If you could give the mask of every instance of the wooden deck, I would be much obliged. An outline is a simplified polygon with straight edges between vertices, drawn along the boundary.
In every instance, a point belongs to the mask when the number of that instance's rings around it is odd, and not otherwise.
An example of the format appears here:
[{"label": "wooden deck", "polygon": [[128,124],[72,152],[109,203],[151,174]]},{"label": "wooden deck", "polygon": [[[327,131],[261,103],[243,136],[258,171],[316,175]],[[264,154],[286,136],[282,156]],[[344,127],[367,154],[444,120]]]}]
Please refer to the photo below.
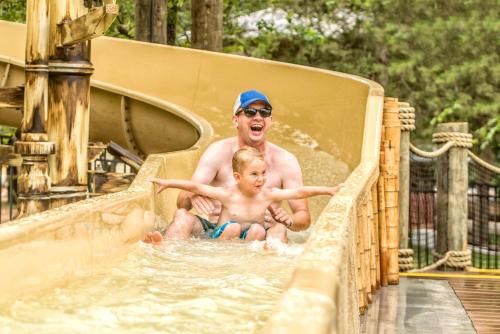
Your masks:
[{"label": "wooden deck", "polygon": [[472,322],[478,334],[496,334],[500,333],[500,273],[473,273],[475,272],[455,273],[433,272],[426,274],[416,274],[412,277],[447,280],[455,292]]},{"label": "wooden deck", "polygon": [[500,333],[500,276],[497,278],[451,278],[448,281],[459,298],[473,323],[476,330],[479,334],[495,334]]}]

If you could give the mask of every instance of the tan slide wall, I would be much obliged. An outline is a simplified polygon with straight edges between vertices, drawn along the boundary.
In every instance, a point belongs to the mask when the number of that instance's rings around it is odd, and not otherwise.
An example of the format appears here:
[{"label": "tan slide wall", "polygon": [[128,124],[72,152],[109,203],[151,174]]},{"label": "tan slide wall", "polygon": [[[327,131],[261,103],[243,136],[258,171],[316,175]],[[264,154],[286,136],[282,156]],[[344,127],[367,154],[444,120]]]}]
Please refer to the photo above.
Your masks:
[{"label": "tan slide wall", "polygon": [[[77,263],[83,267],[98,247],[101,253],[113,249],[111,241],[104,246],[95,240],[112,236],[116,244],[126,244],[140,239],[143,233],[155,224],[155,215],[169,218],[175,206],[175,191],[167,192],[155,201],[146,178],[155,175],[166,177],[189,177],[203,148],[213,139],[212,128],[217,137],[235,134],[229,123],[234,97],[243,90],[254,88],[264,91],[272,100],[275,120],[314,136],[322,150],[346,162],[352,172],[346,182],[346,188],[328,204],[318,220],[285,293],[278,312],[271,318],[266,329],[269,333],[288,332],[356,332],[358,319],[356,285],[353,279],[356,266],[355,213],[377,177],[383,91],[382,87],[371,81],[350,75],[280,63],[221,54],[100,37],[92,43],[92,60],[96,68],[93,78],[92,103],[103,106],[92,110],[92,139],[113,139],[132,146],[134,142],[144,154],[181,150],[180,152],[150,156],[128,191],[85,201],[0,226],[0,266],[7,265],[15,253],[17,264],[26,260],[54,258],[54,268],[68,268],[66,278],[71,274],[69,263]],[[19,84],[22,80],[21,68],[24,51],[24,25],[0,22],[0,77],[8,62],[19,69],[7,80],[7,85]],[[44,271],[42,266],[21,267],[0,277],[0,293],[11,290],[13,283],[23,287],[18,277],[40,277],[54,273],[47,281],[58,281],[56,271]],[[120,124],[123,119],[122,95],[131,100],[132,143],[125,133],[127,127]],[[51,257],[60,244],[71,239],[82,240],[80,251]],[[0,124],[15,125],[16,119],[12,111],[0,110]],[[305,310],[315,310],[315,325],[310,324]],[[144,221],[141,226],[128,224],[132,220]],[[114,94],[118,97],[99,97]],[[177,125],[169,128],[169,122]],[[177,135],[187,133],[185,137]]]}]

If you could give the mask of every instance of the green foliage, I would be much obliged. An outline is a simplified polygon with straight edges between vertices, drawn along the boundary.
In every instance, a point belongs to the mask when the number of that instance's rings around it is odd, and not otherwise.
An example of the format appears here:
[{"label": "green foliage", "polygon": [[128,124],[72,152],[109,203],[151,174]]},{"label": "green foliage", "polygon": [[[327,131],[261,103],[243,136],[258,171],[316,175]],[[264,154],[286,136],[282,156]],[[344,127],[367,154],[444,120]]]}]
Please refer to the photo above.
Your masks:
[{"label": "green foliage", "polygon": [[10,138],[14,136],[16,132],[16,128],[0,125],[0,144],[5,144],[3,145],[9,144]]},{"label": "green foliage", "polygon": [[129,39],[133,39],[135,35],[135,0],[118,0],[117,3],[119,6],[119,13],[117,17],[110,27],[106,32],[107,37],[108,36]]},{"label": "green foliage", "polygon": [[[417,131],[413,132],[414,140],[428,142],[437,122],[467,121],[474,136],[474,150],[486,154],[487,159],[499,161],[500,113],[499,79],[500,75],[499,46],[500,26],[498,0],[423,0],[419,1],[397,0],[224,0],[224,51],[232,53],[324,68],[354,74],[373,79],[383,85],[387,96],[394,96],[411,103],[417,110]],[[106,34],[117,37],[134,38],[134,0],[118,0],[120,15]],[[176,45],[190,47],[190,0],[166,0],[169,9],[176,3],[178,7]],[[261,10],[285,11],[286,29],[271,21],[263,19],[257,22],[255,30],[251,33],[239,23],[240,19]],[[0,19],[4,19],[23,22],[25,0],[0,0]]]},{"label": "green foliage", "polygon": [[[428,142],[437,122],[467,121],[474,136],[474,151],[483,151],[489,159],[499,161],[500,115],[500,97],[498,92],[500,76],[500,66],[498,37],[500,33],[498,2],[494,0],[474,1],[441,0],[437,1],[360,0],[354,1],[333,0],[299,1],[267,1],[263,7],[279,8],[288,12],[289,24],[287,30],[279,29],[274,25],[264,22],[258,23],[259,35],[250,37],[241,28],[225,29],[225,50],[245,55],[318,67],[354,74],[373,79],[383,85],[387,96],[394,96],[411,103],[417,109],[417,130],[413,135],[418,139]],[[232,18],[247,14],[247,8],[240,9],[233,5]],[[328,34],[324,24],[336,25],[337,29]],[[225,27],[233,28],[226,23]]]},{"label": "green foliage", "polygon": [[18,22],[25,22],[26,16],[26,0],[0,0],[0,20],[4,20]]}]

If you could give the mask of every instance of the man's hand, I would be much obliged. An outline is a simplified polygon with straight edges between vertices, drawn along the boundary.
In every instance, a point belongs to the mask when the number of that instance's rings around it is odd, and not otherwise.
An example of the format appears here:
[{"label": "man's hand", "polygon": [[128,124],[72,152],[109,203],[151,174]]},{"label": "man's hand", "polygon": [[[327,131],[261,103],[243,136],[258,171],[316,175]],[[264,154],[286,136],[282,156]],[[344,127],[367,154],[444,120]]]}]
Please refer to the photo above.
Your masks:
[{"label": "man's hand", "polygon": [[272,217],[275,221],[284,225],[288,228],[293,224],[292,218],[289,216],[287,212],[280,207],[274,208],[273,208],[272,205],[268,206],[268,210],[272,216]]},{"label": "man's hand", "polygon": [[215,214],[215,206],[212,200],[212,199],[202,196],[194,194],[190,197],[191,203],[195,210],[199,212],[200,213],[208,215]]}]

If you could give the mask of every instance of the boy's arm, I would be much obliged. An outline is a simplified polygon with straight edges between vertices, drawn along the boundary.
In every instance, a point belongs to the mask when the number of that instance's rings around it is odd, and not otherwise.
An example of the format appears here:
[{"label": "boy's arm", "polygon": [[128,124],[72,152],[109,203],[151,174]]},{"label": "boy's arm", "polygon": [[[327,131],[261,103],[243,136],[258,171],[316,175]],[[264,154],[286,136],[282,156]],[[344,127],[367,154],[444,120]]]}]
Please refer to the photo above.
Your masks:
[{"label": "boy's arm", "polygon": [[[205,184],[210,184],[215,177],[218,169],[218,164],[220,160],[220,143],[212,143],[201,156],[196,169],[191,179],[192,181]],[[208,198],[197,196],[191,192],[185,191],[181,191],[178,196],[177,203],[177,207],[189,210],[193,207],[199,212],[209,214],[214,208],[212,201]]]},{"label": "boy's arm", "polygon": [[269,191],[268,195],[270,200],[274,201],[278,201],[294,199],[303,199],[314,196],[321,195],[329,195],[333,196],[339,191],[342,186],[342,184],[333,187],[317,186],[306,186],[300,187],[293,189],[282,189],[274,188]]},{"label": "boy's arm", "polygon": [[159,186],[156,192],[157,194],[167,188],[175,188],[191,192],[203,196],[215,199],[221,201],[223,201],[227,194],[227,192],[224,188],[220,187],[216,187],[188,180],[170,179],[166,179],[154,178],[149,181]]}]

